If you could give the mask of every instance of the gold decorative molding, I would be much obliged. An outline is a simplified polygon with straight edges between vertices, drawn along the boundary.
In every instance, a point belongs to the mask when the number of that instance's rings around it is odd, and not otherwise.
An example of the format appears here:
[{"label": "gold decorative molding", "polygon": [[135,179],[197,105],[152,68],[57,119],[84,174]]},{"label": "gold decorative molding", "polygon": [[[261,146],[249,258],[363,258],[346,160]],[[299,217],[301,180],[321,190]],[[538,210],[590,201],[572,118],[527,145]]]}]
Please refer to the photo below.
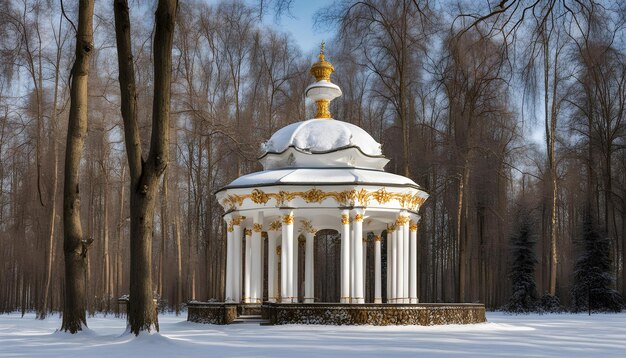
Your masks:
[{"label": "gold decorative molding", "polygon": [[301,220],[302,225],[301,232],[305,232],[309,233],[314,234],[318,231],[312,226],[311,221],[307,220]]},{"label": "gold decorative molding", "polygon": [[361,214],[356,214],[353,219],[355,222],[359,222],[363,221],[363,215]]},{"label": "gold decorative molding", "polygon": [[288,224],[293,224],[294,220],[294,218],[293,214],[287,214],[289,215],[284,215],[282,218],[282,223],[285,224],[290,225]]},{"label": "gold decorative molding", "polygon": [[382,240],[381,236],[377,235],[374,236],[374,241],[379,242]]},{"label": "gold decorative molding", "polygon": [[330,101],[328,100],[317,100],[316,103],[316,113],[314,118],[316,118],[331,119],[332,117],[331,113],[329,109]]},{"label": "gold decorative molding", "polygon": [[395,224],[391,224],[387,226],[387,230],[388,232],[390,231],[394,231],[396,230],[396,226]]},{"label": "gold decorative molding", "polygon": [[350,220],[349,215],[345,214],[342,214],[341,220],[341,224],[344,225],[346,225],[350,223]]},{"label": "gold decorative molding", "polygon": [[244,200],[249,200],[256,204],[265,205],[272,199],[274,199],[276,208],[282,206],[299,197],[307,203],[320,203],[328,199],[333,199],[338,205],[347,206],[361,205],[366,206],[373,200],[380,204],[386,204],[392,200],[397,200],[402,209],[417,210],[425,200],[420,194],[388,192],[383,188],[373,191],[369,191],[365,189],[358,190],[354,189],[339,192],[335,191],[326,192],[322,190],[315,188],[305,191],[298,191],[294,192],[280,191],[277,193],[267,193],[259,189],[254,188],[249,194],[243,194],[239,195],[235,194],[227,195],[222,201],[222,205],[227,206],[234,210],[243,205]]},{"label": "gold decorative molding", "polygon": [[413,232],[417,231],[418,227],[417,223],[415,221],[411,220],[410,219],[409,224],[410,231],[414,231]]},{"label": "gold decorative molding", "polygon": [[227,227],[227,231],[229,232],[233,232],[234,230],[234,228],[232,224],[232,220],[228,222]]},{"label": "gold decorative molding", "polygon": [[251,229],[245,229],[245,236],[251,236],[252,232]]},{"label": "gold decorative molding", "polygon": [[254,223],[253,226],[253,231],[256,232],[262,232],[263,230],[263,225],[259,223]]},{"label": "gold decorative molding", "polygon": [[276,255],[279,255],[280,257],[281,253],[281,245],[277,245],[279,246],[276,246],[276,251],[275,249]]},{"label": "gold decorative molding", "polygon": [[277,231],[281,230],[282,224],[280,220],[275,220],[270,223],[269,228],[270,231]]}]

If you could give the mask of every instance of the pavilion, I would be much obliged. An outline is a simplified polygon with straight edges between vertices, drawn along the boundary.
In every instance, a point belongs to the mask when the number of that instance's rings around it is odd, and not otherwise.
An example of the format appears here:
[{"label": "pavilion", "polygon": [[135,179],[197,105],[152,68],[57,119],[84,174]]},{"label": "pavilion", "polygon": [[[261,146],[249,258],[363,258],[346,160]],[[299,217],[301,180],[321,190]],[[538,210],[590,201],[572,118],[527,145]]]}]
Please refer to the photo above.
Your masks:
[{"label": "pavilion", "polygon": [[[423,322],[426,305],[418,305],[417,233],[419,218],[418,211],[429,195],[410,178],[383,171],[389,160],[383,156],[380,144],[360,127],[332,118],[329,107],[331,101],[342,95],[341,89],[330,80],[335,67],[325,59],[323,43],[318,60],[310,70],[316,81],[306,88],[305,96],[316,103],[317,110],[314,118],[294,123],[278,130],[263,145],[264,154],[259,158],[264,170],[239,177],[216,193],[218,201],[225,210],[224,220],[227,226],[227,259],[225,287],[225,301],[218,316],[228,317],[203,321],[229,323],[235,314],[223,311],[228,305],[240,307],[265,304],[273,323],[318,323],[353,324],[367,323],[378,324],[417,324],[418,315]],[[325,302],[320,306],[314,295],[314,242],[317,230],[330,229],[339,232],[341,242],[340,265],[340,302]],[[298,299],[298,236],[305,238],[304,273],[304,296],[301,303]],[[390,312],[390,306],[415,311],[412,321],[407,318],[377,321],[366,317],[380,317],[381,312]],[[344,310],[348,308],[369,312],[357,320],[351,319],[338,322],[327,313],[332,309]],[[365,265],[374,265],[374,300],[365,303]],[[383,302],[381,239],[386,237],[386,302]],[[366,262],[363,242],[368,235],[374,238],[374,262]],[[262,298],[266,288],[267,302]],[[294,311],[299,306],[305,311]],[[264,268],[268,274],[265,282]]]}]

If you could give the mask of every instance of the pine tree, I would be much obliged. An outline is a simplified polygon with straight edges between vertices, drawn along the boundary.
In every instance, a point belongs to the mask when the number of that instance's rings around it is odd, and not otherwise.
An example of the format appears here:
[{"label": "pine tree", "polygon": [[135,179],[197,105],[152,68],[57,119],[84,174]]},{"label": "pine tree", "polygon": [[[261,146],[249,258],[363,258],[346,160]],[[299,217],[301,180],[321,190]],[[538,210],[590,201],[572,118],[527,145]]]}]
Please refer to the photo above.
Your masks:
[{"label": "pine tree", "polygon": [[584,219],[581,244],[583,251],[575,266],[574,279],[574,285],[572,289],[572,310],[576,312],[584,311],[595,312],[619,312],[623,307],[623,298],[612,286],[615,279],[611,273],[610,246],[609,239],[605,236],[600,234],[594,224],[591,215],[587,214]]},{"label": "pine tree", "polygon": [[533,237],[531,219],[530,214],[522,210],[520,217],[520,221],[518,230],[511,238],[513,262],[509,276],[512,284],[512,294],[508,303],[502,308],[506,311],[513,313],[525,313],[533,311],[537,309],[537,300],[536,285],[534,275],[535,271],[535,267],[538,261],[534,252],[535,241]]}]

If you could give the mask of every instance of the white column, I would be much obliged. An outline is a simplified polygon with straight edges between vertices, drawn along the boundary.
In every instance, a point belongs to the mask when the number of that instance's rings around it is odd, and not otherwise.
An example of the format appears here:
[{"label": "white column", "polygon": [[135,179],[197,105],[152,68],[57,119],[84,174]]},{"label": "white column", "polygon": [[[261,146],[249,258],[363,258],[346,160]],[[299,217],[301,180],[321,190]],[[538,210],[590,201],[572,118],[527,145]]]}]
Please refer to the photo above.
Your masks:
[{"label": "white column", "polygon": [[355,273],[355,249],[354,228],[353,222],[350,228],[350,285],[350,298],[349,303],[356,303],[355,296],[356,298]]},{"label": "white column", "polygon": [[341,294],[340,303],[349,303],[350,301],[350,237],[349,212],[348,210],[342,210],[341,213]]},{"label": "white column", "polygon": [[226,215],[224,219],[227,225],[227,244],[226,267],[225,292],[224,302],[233,302],[234,296],[233,292],[234,280],[234,274],[233,276],[235,254],[234,249],[233,229],[230,215]]},{"label": "white column", "polygon": [[387,234],[386,243],[385,247],[387,251],[387,279],[385,283],[387,287],[387,303],[391,303],[391,230],[389,230],[389,226],[387,226]]},{"label": "white column", "polygon": [[282,296],[281,301],[284,303],[291,303],[293,296],[293,251],[294,241],[293,224],[294,220],[292,211],[288,211],[282,215],[282,234],[281,257],[281,288]]},{"label": "white column", "polygon": [[397,303],[397,271],[396,267],[397,263],[397,252],[398,248],[397,241],[397,231],[394,223],[390,228],[391,240],[391,247],[392,251],[390,268],[391,272],[391,296],[390,303]]},{"label": "white column", "polygon": [[276,302],[277,294],[275,285],[276,281],[277,271],[277,253],[276,255],[277,246],[278,230],[280,226],[280,221],[275,221],[271,223],[271,224],[267,232],[268,234],[268,301],[271,302]]},{"label": "white column", "polygon": [[252,248],[251,229],[245,229],[244,234],[245,232],[245,265],[244,288],[244,303],[251,303],[251,284]]},{"label": "white column", "polygon": [[368,244],[367,237],[367,233],[363,233],[362,241],[363,247],[362,252],[363,250],[362,259],[362,267],[363,277],[362,281],[363,289],[363,293],[364,303],[365,301],[366,277],[367,277],[367,242]]},{"label": "white column", "polygon": [[262,299],[262,280],[262,264],[261,260],[262,250],[261,251],[262,243],[262,236],[264,215],[262,211],[254,212],[251,240],[251,264],[250,295],[250,303],[261,303]]},{"label": "white column", "polygon": [[403,233],[402,226],[396,223],[396,236],[397,250],[396,273],[396,303],[404,303],[404,264],[403,260],[404,256],[404,246]]},{"label": "white column", "polygon": [[381,282],[382,279],[381,274],[381,236],[376,235],[374,238],[375,249],[375,253],[374,257],[375,261],[375,274],[374,303],[382,303],[382,299]]},{"label": "white column", "polygon": [[233,270],[234,282],[233,293],[234,295],[233,300],[237,303],[241,303],[242,299],[242,254],[242,239],[241,222],[244,217],[238,216],[233,218],[232,222],[233,232],[234,245],[233,264],[234,268]]},{"label": "white column", "polygon": [[405,215],[401,216],[403,236],[403,273],[403,290],[404,294],[403,299],[403,303],[410,303],[409,296],[409,265],[410,267],[409,259],[410,255],[409,236],[409,217]]},{"label": "white column", "polygon": [[312,230],[305,233],[306,240],[305,253],[305,290],[304,303],[314,303],[314,241],[315,231]]},{"label": "white column", "polygon": [[292,303],[298,303],[299,301],[299,248],[301,243],[300,236],[296,234],[294,238],[293,255],[293,296]]},{"label": "white column", "polygon": [[355,303],[364,303],[364,289],[363,285],[364,281],[363,268],[363,244],[362,235],[363,237],[362,228],[364,210],[355,210],[355,215],[353,220],[354,224],[354,241],[355,273],[354,277],[355,293]]},{"label": "white column", "polygon": [[409,224],[410,236],[410,273],[409,271],[410,282],[409,293],[410,303],[414,304],[419,303],[417,296],[417,226],[416,221],[411,220]]}]

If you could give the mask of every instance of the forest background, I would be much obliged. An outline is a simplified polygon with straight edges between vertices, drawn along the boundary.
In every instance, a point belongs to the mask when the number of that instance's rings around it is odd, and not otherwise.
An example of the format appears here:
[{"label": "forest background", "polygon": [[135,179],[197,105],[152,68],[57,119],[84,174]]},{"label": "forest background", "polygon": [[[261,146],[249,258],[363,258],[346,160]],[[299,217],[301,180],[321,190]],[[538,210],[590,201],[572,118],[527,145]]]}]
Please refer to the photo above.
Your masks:
[{"label": "forest background", "polygon": [[[330,106],[334,117],[361,126],[380,142],[390,162],[386,170],[411,177],[431,195],[421,211],[419,231],[419,296],[421,302],[483,302],[490,310],[504,306],[512,295],[511,272],[520,227],[529,226],[537,295],[556,296],[565,307],[572,304],[578,262],[590,252],[582,242],[586,217],[608,244],[599,246],[608,263],[608,285],[626,295],[626,50],[624,32],[626,5],[618,1],[563,0],[483,2],[459,1],[366,0],[333,2],[313,15],[318,27],[337,34],[326,42],[326,55],[338,71],[332,77],[345,93]],[[312,116],[313,107],[304,101],[304,90],[312,80],[309,71],[317,52],[303,52],[291,35],[280,31],[280,17],[290,17],[290,1],[205,3],[200,1],[180,1],[173,48],[170,160],[160,186],[153,236],[153,289],[162,309],[179,309],[189,300],[223,300],[225,268],[225,229],[221,210],[212,193],[240,175],[262,169],[256,160],[262,142],[280,127]],[[65,18],[58,1],[12,0],[0,4],[0,312],[37,310],[42,317],[63,307],[62,183],[75,29],[67,19],[77,18],[75,4],[65,1]],[[94,40],[89,81],[89,125],[81,167],[82,220],[85,236],[94,240],[87,253],[87,307],[90,313],[117,311],[117,298],[129,292],[129,176],[123,140],[113,9],[109,2],[99,2],[95,9]],[[153,86],[152,45],[154,7],[132,1],[132,35],[140,128],[149,126]],[[316,240],[316,287],[332,291],[338,287],[338,236],[327,233]],[[373,265],[366,272],[367,298],[373,299]],[[261,20],[270,12],[277,15],[276,26]],[[369,241],[367,262],[373,262],[373,242]]]}]

